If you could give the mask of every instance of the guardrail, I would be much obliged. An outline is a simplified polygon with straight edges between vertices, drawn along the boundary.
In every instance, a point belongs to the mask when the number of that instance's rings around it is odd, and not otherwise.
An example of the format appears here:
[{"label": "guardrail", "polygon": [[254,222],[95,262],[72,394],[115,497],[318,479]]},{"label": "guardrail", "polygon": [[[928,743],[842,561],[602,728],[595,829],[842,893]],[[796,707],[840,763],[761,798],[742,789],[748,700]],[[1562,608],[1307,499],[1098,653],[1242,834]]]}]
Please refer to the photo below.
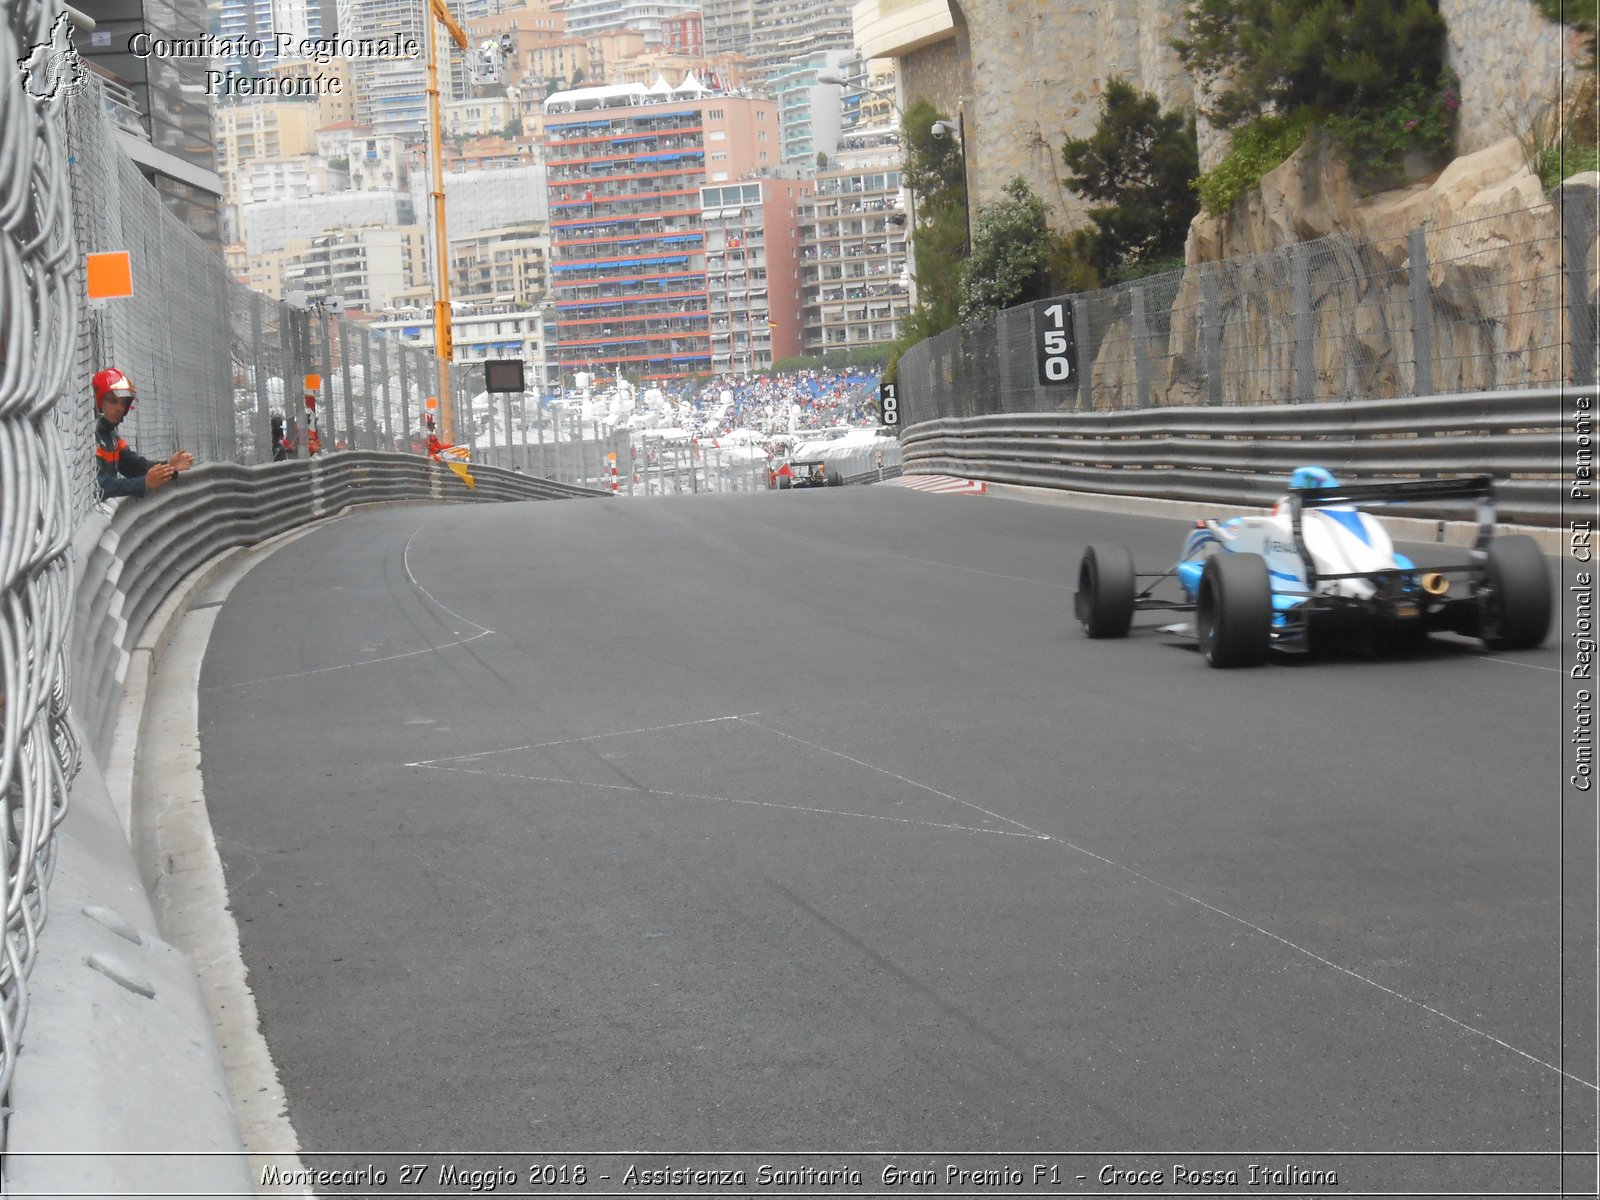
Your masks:
[{"label": "guardrail", "polygon": [[186,575],[225,550],[250,545],[356,505],[424,501],[484,502],[602,496],[608,493],[477,464],[468,466],[477,485],[470,489],[445,464],[400,453],[354,451],[268,465],[206,464],[184,474],[181,481],[136,502],[122,502],[105,533],[80,567],[73,639],[74,706],[93,750],[102,757],[108,748],[121,696],[119,669],[157,606]]},{"label": "guardrail", "polygon": [[1495,477],[1497,505],[1502,521],[1536,525],[1556,524],[1567,488],[1561,465],[1561,438],[1574,427],[1575,413],[1592,413],[1600,404],[1600,388],[1590,386],[1322,404],[1148,409],[1097,413],[1012,413],[925,421],[905,428],[901,438],[907,472],[957,474],[987,481],[1118,495],[1249,505],[1269,502],[1282,492],[1287,475],[1297,466],[1314,463],[1350,479],[1373,480],[1488,472]]}]

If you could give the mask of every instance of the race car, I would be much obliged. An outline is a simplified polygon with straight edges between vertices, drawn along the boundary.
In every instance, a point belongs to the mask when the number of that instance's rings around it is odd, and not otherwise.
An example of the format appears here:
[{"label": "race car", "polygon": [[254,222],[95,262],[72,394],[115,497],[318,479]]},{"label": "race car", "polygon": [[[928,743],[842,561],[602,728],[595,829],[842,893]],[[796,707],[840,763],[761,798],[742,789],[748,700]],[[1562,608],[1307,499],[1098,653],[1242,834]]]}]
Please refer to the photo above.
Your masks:
[{"label": "race car", "polygon": [[843,484],[843,476],[837,473],[830,473],[825,462],[821,460],[806,460],[785,462],[774,474],[775,486],[780,489],[838,486]]},{"label": "race car", "polygon": [[[1288,493],[1267,515],[1196,520],[1172,569],[1161,574],[1137,573],[1129,550],[1119,545],[1090,545],[1080,561],[1074,612],[1089,638],[1126,637],[1136,611],[1193,612],[1193,625],[1168,626],[1168,631],[1196,637],[1207,664],[1220,668],[1258,665],[1273,651],[1302,653],[1351,630],[1391,645],[1410,645],[1431,632],[1446,631],[1480,639],[1491,649],[1526,649],[1542,644],[1549,631],[1552,602],[1550,576],[1537,542],[1523,534],[1496,538],[1492,480],[1488,477],[1342,485],[1324,468],[1307,466],[1292,472]],[[1479,529],[1466,564],[1422,569],[1395,549],[1383,524],[1356,505],[1474,501]],[[1180,598],[1161,599],[1153,591],[1165,580],[1175,580]]]}]

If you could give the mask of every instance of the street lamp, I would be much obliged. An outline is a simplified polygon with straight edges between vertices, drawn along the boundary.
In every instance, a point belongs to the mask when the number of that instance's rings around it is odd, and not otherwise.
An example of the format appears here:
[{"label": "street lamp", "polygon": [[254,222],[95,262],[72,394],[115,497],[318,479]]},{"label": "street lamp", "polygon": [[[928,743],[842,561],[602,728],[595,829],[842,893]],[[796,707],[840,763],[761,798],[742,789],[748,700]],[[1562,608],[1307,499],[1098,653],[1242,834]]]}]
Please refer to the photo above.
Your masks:
[{"label": "street lamp", "polygon": [[[906,272],[907,304],[914,309],[917,302],[914,263],[914,233],[916,226],[916,193],[905,176],[905,147],[901,145],[902,178],[908,201],[908,206],[905,243],[907,261]],[[850,80],[841,72],[833,68],[821,68],[815,76],[817,82],[872,94],[888,100],[899,118],[902,131],[905,123],[905,114],[896,96],[886,90]]]}]

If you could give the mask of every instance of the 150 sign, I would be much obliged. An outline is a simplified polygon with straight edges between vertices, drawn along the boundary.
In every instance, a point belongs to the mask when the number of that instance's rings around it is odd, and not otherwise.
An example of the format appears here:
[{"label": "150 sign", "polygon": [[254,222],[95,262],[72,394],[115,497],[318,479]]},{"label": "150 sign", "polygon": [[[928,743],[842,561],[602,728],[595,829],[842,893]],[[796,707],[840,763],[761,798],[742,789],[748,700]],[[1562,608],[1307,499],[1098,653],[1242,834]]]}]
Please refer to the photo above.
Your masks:
[{"label": "150 sign", "polygon": [[1036,302],[1033,307],[1033,317],[1039,385],[1046,386],[1075,383],[1077,374],[1076,351],[1072,306],[1068,300],[1047,300]]}]

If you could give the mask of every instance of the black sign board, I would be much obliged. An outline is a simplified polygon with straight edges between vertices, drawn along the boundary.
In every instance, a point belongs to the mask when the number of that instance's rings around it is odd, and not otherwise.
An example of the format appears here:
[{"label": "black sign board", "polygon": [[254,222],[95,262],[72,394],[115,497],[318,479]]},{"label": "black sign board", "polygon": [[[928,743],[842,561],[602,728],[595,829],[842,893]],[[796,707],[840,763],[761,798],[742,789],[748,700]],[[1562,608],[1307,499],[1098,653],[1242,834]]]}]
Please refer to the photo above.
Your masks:
[{"label": "black sign board", "polygon": [[504,359],[484,361],[485,377],[485,390],[490,393],[523,393],[525,389],[524,364],[521,359]]},{"label": "black sign board", "polygon": [[897,395],[897,384],[882,382],[879,389],[879,400],[880,422],[883,427],[898,428],[900,424],[900,414]]},{"label": "black sign board", "polygon": [[1072,306],[1067,299],[1053,299],[1033,303],[1033,320],[1039,385],[1046,386],[1076,384],[1078,370]]}]

